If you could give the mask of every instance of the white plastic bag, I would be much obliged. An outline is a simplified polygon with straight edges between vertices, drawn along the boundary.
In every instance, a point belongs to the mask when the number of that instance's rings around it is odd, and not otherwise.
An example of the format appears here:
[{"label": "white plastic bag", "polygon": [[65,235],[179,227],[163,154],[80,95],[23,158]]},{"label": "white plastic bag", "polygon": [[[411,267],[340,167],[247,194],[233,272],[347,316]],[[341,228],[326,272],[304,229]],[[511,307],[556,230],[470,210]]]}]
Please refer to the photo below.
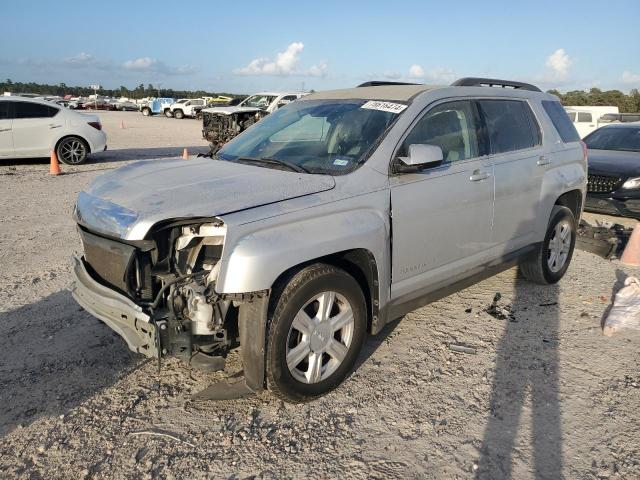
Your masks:
[{"label": "white plastic bag", "polygon": [[604,335],[610,336],[619,331],[632,330],[640,330],[640,281],[635,277],[627,277],[624,283],[624,287],[617,292],[615,296],[613,305],[605,321],[603,331]]}]

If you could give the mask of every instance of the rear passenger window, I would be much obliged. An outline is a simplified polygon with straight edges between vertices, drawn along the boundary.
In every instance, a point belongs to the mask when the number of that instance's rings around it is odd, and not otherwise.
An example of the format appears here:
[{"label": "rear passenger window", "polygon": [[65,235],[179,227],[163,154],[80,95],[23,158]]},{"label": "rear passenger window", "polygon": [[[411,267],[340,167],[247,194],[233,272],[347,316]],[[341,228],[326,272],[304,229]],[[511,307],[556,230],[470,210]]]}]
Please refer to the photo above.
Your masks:
[{"label": "rear passenger window", "polygon": [[591,113],[585,112],[578,112],[577,116],[578,122],[590,122],[592,121],[592,117]]},{"label": "rear passenger window", "polygon": [[439,105],[428,111],[418,122],[406,138],[397,156],[406,156],[410,144],[427,144],[441,147],[444,160],[450,162],[463,160],[479,156],[478,138],[479,134],[478,124],[472,103],[468,101],[455,101]]},{"label": "rear passenger window", "polygon": [[46,118],[55,116],[59,110],[55,107],[37,103],[23,102],[15,102],[15,118],[19,119],[34,118]]},{"label": "rear passenger window", "polygon": [[490,144],[490,152],[494,154],[503,153],[530,148],[540,144],[541,140],[539,127],[528,104],[524,101],[508,100],[481,100],[477,102],[485,120]]},{"label": "rear passenger window", "polygon": [[548,115],[561,138],[564,143],[575,142],[581,140],[576,130],[559,101],[542,100],[542,105]]}]

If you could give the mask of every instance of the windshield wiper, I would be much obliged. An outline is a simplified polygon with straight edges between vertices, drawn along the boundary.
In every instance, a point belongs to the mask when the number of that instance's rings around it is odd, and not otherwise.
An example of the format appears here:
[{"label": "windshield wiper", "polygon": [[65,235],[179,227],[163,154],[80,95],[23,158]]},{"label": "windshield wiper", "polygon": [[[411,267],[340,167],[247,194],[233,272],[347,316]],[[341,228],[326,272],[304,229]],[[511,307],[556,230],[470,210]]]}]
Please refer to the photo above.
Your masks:
[{"label": "windshield wiper", "polygon": [[271,158],[267,158],[239,157],[234,161],[242,162],[262,164],[269,165],[274,165],[283,166],[287,168],[292,171],[300,173],[310,173],[310,171],[304,167],[282,160]]}]

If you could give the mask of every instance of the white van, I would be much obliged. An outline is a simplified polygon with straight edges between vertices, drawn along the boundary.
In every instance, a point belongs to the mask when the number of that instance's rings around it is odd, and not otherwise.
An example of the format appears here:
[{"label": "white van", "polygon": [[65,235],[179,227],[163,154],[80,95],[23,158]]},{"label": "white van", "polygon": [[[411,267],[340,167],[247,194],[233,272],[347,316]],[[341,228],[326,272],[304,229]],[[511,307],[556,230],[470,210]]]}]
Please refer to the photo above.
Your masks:
[{"label": "white van", "polygon": [[565,109],[573,123],[581,138],[585,137],[590,133],[599,127],[599,120],[603,115],[613,113],[617,114],[619,111],[618,107],[614,106],[566,106]]}]

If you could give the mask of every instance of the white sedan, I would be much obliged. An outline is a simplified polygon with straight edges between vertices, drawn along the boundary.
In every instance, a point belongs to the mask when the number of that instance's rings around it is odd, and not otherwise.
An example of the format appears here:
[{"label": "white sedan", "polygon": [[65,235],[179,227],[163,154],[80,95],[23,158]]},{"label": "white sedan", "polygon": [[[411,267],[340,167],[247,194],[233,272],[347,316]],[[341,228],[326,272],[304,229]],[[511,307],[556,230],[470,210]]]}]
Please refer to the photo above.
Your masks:
[{"label": "white sedan", "polygon": [[55,150],[59,160],[65,164],[76,165],[84,162],[89,154],[106,150],[107,138],[98,116],[78,113],[50,102],[15,96],[0,97],[0,158],[24,158],[49,156],[51,151]]}]

